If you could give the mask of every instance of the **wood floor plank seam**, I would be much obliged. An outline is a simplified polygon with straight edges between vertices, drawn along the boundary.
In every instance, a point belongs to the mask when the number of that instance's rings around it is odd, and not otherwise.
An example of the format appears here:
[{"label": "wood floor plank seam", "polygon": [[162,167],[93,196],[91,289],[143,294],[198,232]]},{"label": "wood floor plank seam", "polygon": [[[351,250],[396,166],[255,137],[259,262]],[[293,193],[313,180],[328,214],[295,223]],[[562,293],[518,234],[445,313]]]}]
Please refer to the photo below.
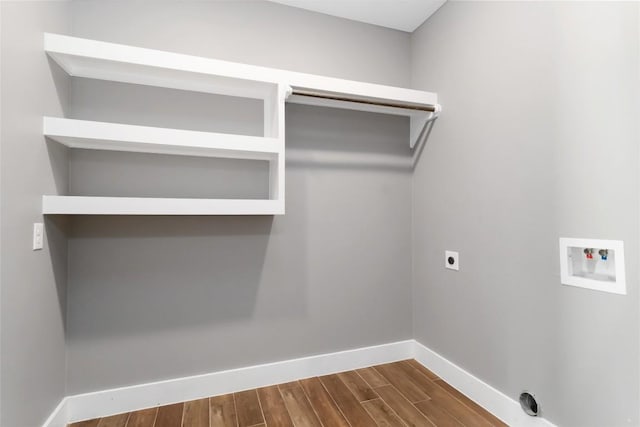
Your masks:
[{"label": "wood floor plank seam", "polygon": [[[387,385],[379,387],[379,388],[384,387],[390,387],[394,389],[401,395],[407,399],[407,401],[419,411],[422,412],[417,408],[415,403],[410,401],[407,397],[402,394],[395,386],[391,384],[387,384]],[[408,425],[402,417],[397,413],[393,407],[393,406],[388,403],[381,396],[381,398],[387,405],[393,411],[394,411],[403,422]],[[428,398],[423,400],[420,402],[432,400],[431,399],[431,398]],[[424,416],[428,419],[426,415]]]},{"label": "wood floor plank seam", "polygon": [[[454,396],[446,390],[438,385],[420,370],[416,369],[409,363],[403,361],[398,364],[399,368],[411,382],[420,387],[428,389],[428,393],[432,395],[432,400],[442,406],[444,410],[450,414],[461,423],[473,427],[490,427],[492,423],[488,422],[479,414]],[[445,404],[447,399],[453,403],[453,406],[448,407]]]},{"label": "wood floor plank seam", "polygon": [[312,409],[319,421],[322,427],[331,427],[329,426],[324,426],[324,424],[320,415],[317,410],[313,404],[313,402],[306,391],[305,392],[305,387],[302,386],[302,382],[301,384],[299,380],[298,383],[299,383],[303,393],[308,401]]},{"label": "wood floor plank seam", "polygon": [[[124,427],[128,421],[129,417],[130,417],[130,413],[128,414],[117,414],[112,416],[101,418],[98,423],[98,427],[104,426],[107,422],[108,423],[106,427]],[[124,418],[124,422],[117,424],[113,424],[112,421],[119,418]]]},{"label": "wood floor plank seam", "polygon": [[[382,376],[372,367],[357,369],[356,371],[372,389],[377,387],[389,384],[387,380]],[[374,384],[374,382],[378,382],[378,385]],[[365,377],[365,373],[367,374]]]},{"label": "wood floor plank seam", "polygon": [[181,418],[180,427],[183,427],[184,425],[185,408],[183,404]]},{"label": "wood floor plank seam", "polygon": [[[286,408],[295,427],[298,427],[296,420],[301,420],[306,421],[305,424],[309,423],[313,425],[320,424],[321,426],[321,422],[308,398],[305,393],[303,388],[299,381],[295,381],[296,385],[291,385],[291,383],[287,383],[287,387],[279,390]],[[304,401],[300,401],[299,394],[296,397],[296,391],[299,389],[302,394]],[[309,416],[306,411],[310,407],[313,417]],[[294,409],[299,410],[297,414],[293,412]],[[284,394],[291,394],[291,399]]]},{"label": "wood floor plank seam", "polygon": [[[439,427],[435,420],[432,419],[431,416],[423,411],[420,406],[425,406],[423,405],[427,402],[431,402],[434,400],[432,399],[426,399],[419,402],[413,402],[412,405],[419,411],[424,414],[424,416],[428,418],[433,424]],[[445,413],[454,420],[458,424],[462,427],[467,427],[464,423],[448,412],[445,408],[439,407],[440,410]]]},{"label": "wood floor plank seam", "polygon": [[332,374],[319,377],[320,381],[324,383],[325,387],[334,398],[338,406],[342,411],[346,418],[352,426],[357,427],[366,425],[370,425],[374,422],[367,412],[358,401],[357,397],[353,394],[351,390],[337,374]]},{"label": "wood floor plank seam", "polygon": [[[508,425],[492,414],[476,402],[453,387],[440,378],[439,378],[433,382],[451,394],[468,407],[473,410],[489,422],[495,427],[508,427]],[[460,397],[456,396],[459,395]]]},{"label": "wood floor plank seam", "polygon": [[[434,427],[438,427],[430,420],[404,395],[392,384],[378,388],[379,393],[388,406],[393,409],[404,422],[411,427],[418,425],[415,418],[423,424],[426,424]],[[391,396],[387,393],[381,393],[383,389],[391,391]],[[396,402],[391,401],[396,397]],[[395,392],[398,396],[392,396]],[[383,395],[387,394],[388,399]]]},{"label": "wood floor plank seam", "polygon": [[237,410],[238,425],[241,427],[247,427],[262,424],[266,423],[259,400],[257,389],[252,389],[235,393]]},{"label": "wood floor plank seam", "polygon": [[233,393],[224,395],[209,397],[209,427],[238,427],[238,422],[237,411]]},{"label": "wood floor plank seam", "polygon": [[332,427],[351,427],[350,423],[346,420],[345,416],[338,406],[336,402],[323,385],[318,377],[314,377],[300,381],[302,386],[309,398],[321,421],[325,426]]},{"label": "wood floor plank seam", "polygon": [[154,425],[154,427],[181,427],[182,423],[182,417],[184,406],[184,402],[179,403],[171,404],[168,405],[159,406]]},{"label": "wood floor plank seam", "polygon": [[[480,417],[482,416],[463,402],[458,399],[454,396],[449,393],[443,388],[444,391],[463,406],[467,408],[473,412],[474,413],[478,414],[479,418]],[[465,423],[461,420],[458,419],[455,415],[450,413],[446,408],[440,408],[444,411],[460,422],[463,426],[467,427],[466,423]],[[437,383],[436,381],[432,381],[436,384],[436,386],[440,387]],[[492,425],[492,427],[496,427],[494,426]]]},{"label": "wood floor plank seam", "polygon": [[258,389],[258,393],[262,406],[266,424],[269,426],[273,425],[283,427],[295,427],[290,414],[283,399],[280,391],[277,386],[266,386]]},{"label": "wood floor plank seam", "polygon": [[321,381],[319,377],[317,377],[320,384],[326,392],[329,397],[332,401],[337,409],[340,413],[346,422],[350,427],[353,427],[349,420],[344,413],[344,412],[333,396],[329,391],[322,381]]},{"label": "wood floor plank seam", "polygon": [[380,397],[380,398],[390,409],[398,418],[404,425],[408,427],[408,425],[402,418],[398,413],[389,403],[385,401],[383,397]]},{"label": "wood floor plank seam", "polygon": [[374,387],[370,384],[366,380],[358,371],[359,370],[354,370],[355,374],[359,376],[369,387],[370,388],[373,390],[376,388]]},{"label": "wood floor plank seam", "polygon": [[354,371],[345,371],[347,372],[337,373],[338,376],[356,398],[360,402],[370,400],[379,397],[371,387],[362,379],[363,378]]},{"label": "wood floor plank seam", "polygon": [[392,385],[405,397],[411,402],[422,400],[426,398],[431,398],[428,394],[415,384],[408,379],[406,377],[395,364],[376,365],[374,369],[381,375],[386,378],[390,385]]},{"label": "wood floor plank seam", "polygon": [[239,419],[237,415],[238,409],[237,403],[236,401],[235,394],[232,394],[233,398],[233,402],[235,414],[236,414],[235,419],[235,423],[236,427],[239,427]]},{"label": "wood floor plank seam", "polygon": [[[265,416],[264,411],[261,400],[260,399],[260,395],[257,391],[257,389],[256,388],[256,392],[258,403],[262,417],[264,422],[263,424],[266,425],[267,423],[266,417]],[[258,424],[257,424],[255,425],[260,425]]]},{"label": "wood floor plank seam", "polygon": [[[377,398],[367,402],[371,402],[375,400],[380,400],[395,416],[401,424],[401,426],[399,427],[409,427],[405,422],[393,408],[386,402],[385,403],[384,399],[381,397]],[[364,408],[370,415],[375,420],[374,414],[372,414],[370,410],[368,408],[369,405],[363,405]]]},{"label": "wood floor plank seam", "polygon": [[433,381],[442,380],[440,377],[430,370],[425,367],[419,362],[415,359],[409,359],[404,361],[402,361],[410,365]]},{"label": "wood floor plank seam", "polygon": [[461,422],[443,408],[430,401],[426,400],[415,404],[416,407],[435,424],[442,427],[467,427]]},{"label": "wood floor plank seam", "polygon": [[[435,381],[430,379],[430,377],[420,370],[416,369],[410,363],[405,364],[412,369],[411,373],[415,373],[418,378],[423,378],[430,383],[437,387],[439,387],[435,382]],[[444,407],[440,407],[440,409],[452,417],[452,418],[465,427],[467,427],[466,423],[458,417],[448,411]],[[465,405],[445,390],[443,388],[443,391],[462,406],[467,407]],[[425,413],[418,406],[418,402],[413,402],[414,405],[420,412]],[[410,377],[409,372],[405,371],[409,377]],[[431,420],[427,414],[424,415]],[[433,400],[432,398],[423,401]]]},{"label": "wood floor plank seam", "polygon": [[[154,427],[157,416],[158,411],[158,407],[153,408],[149,408],[134,412],[129,413],[128,419],[125,424],[125,427]],[[145,412],[150,412],[153,411],[153,420],[149,423],[145,423],[141,425],[140,424],[132,425],[132,418],[136,415],[143,417],[142,419],[144,420]]]},{"label": "wood floor plank seam", "polygon": [[295,427],[295,421],[293,417],[293,415],[286,404],[285,398],[283,394],[282,393],[282,389],[281,389],[279,384],[277,385],[276,385],[278,392],[280,395],[281,399],[282,399],[286,410],[294,426]]},{"label": "wood floor plank seam", "polygon": [[[239,427],[239,419],[237,415],[238,410],[238,406],[237,406],[235,393],[231,393],[233,398],[233,402],[234,408],[236,415],[236,419],[235,417],[236,422],[235,423],[236,427]],[[180,426],[183,427],[189,427],[187,426]]]},{"label": "wood floor plank seam", "polygon": [[275,385],[277,386],[279,390],[286,390],[295,387],[300,386],[299,380],[293,380],[295,381],[291,381],[284,383],[279,384]]},{"label": "wood floor plank seam", "polygon": [[154,419],[152,426],[153,427],[155,427],[155,425],[157,421],[159,410],[159,408],[157,408]]},{"label": "wood floor plank seam", "polygon": [[[400,365],[402,369],[406,367],[410,369],[405,371],[408,376],[415,375],[412,378],[422,379],[423,381],[427,381],[438,389],[442,390],[444,393],[460,405],[478,416],[480,419],[484,420],[484,417],[463,401],[459,399],[451,393],[448,392],[445,388],[440,386],[437,380],[432,380],[420,370],[416,369],[412,364],[407,363],[403,363]],[[464,422],[457,417],[454,417],[461,422]],[[450,411],[446,411],[446,408],[443,408],[446,412],[451,413]],[[492,423],[487,420],[486,421],[491,425]]]}]

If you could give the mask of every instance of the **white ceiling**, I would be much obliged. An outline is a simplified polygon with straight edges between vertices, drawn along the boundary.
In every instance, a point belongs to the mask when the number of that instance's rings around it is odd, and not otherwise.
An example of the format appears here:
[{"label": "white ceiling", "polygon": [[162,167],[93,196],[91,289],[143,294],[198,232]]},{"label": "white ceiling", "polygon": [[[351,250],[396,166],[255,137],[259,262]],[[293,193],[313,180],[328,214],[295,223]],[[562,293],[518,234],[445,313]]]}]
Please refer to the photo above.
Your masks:
[{"label": "white ceiling", "polygon": [[408,32],[412,32],[417,28],[442,5],[447,1],[445,0],[269,0],[274,2],[335,16],[377,25]]}]

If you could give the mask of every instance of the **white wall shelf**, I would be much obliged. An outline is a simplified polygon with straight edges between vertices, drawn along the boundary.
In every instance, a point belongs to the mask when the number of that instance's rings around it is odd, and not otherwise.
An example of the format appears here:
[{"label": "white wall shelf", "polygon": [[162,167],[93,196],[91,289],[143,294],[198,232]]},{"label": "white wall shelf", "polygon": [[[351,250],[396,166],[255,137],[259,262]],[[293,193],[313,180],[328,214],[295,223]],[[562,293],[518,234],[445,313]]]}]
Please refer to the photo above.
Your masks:
[{"label": "white wall shelf", "polygon": [[[44,34],[44,50],[71,76],[108,80],[205,92],[264,99],[273,84],[286,84],[292,88],[348,98],[420,107],[437,106],[437,94],[429,92],[329,77],[187,55],[129,46],[49,33]],[[361,109],[368,111],[364,105],[359,103],[342,103],[341,108]],[[416,115],[416,111],[399,109],[394,113],[409,116]],[[291,101],[318,104],[316,100],[304,101],[302,97],[296,97]],[[327,105],[337,106],[328,100]]]},{"label": "white wall shelf", "polygon": [[279,200],[243,199],[198,199],[176,198],[149,198],[115,197],[56,196],[43,196],[43,214],[99,215],[277,215],[284,214],[284,202]]},{"label": "white wall shelf", "polygon": [[44,50],[53,59],[71,76],[113,81],[235,96],[262,99],[268,96],[271,87],[279,82],[277,75],[257,67],[212,59],[129,46],[49,33],[44,34]]},{"label": "white wall shelf", "polygon": [[277,138],[272,138],[203,132],[99,122],[59,118],[43,117],[43,134],[51,139],[71,148],[150,153],[177,155],[216,157],[241,159],[272,160],[283,150],[283,142]]},{"label": "white wall shelf", "polygon": [[269,182],[269,200],[163,199],[104,197],[43,196],[43,210],[44,214],[168,215],[284,214],[284,127],[285,101],[306,104],[407,116],[410,120],[410,147],[426,136],[428,123],[439,111],[436,94],[428,92],[289,71],[91,40],[56,34],[44,33],[44,51],[71,76],[258,99],[264,102],[264,137],[235,135],[45,117],[43,125],[44,135],[71,148],[78,148],[167,154],[268,160],[270,165]]}]

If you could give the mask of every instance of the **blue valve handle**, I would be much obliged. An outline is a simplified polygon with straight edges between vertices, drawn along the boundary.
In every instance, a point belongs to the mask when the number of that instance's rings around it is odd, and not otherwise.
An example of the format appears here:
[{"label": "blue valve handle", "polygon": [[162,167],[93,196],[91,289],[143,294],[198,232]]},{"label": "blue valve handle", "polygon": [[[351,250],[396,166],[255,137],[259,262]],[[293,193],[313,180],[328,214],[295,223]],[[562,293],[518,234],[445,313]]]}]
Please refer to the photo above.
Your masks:
[{"label": "blue valve handle", "polygon": [[602,249],[598,252],[601,257],[602,260],[605,261],[607,260],[608,256],[608,250],[606,249]]}]

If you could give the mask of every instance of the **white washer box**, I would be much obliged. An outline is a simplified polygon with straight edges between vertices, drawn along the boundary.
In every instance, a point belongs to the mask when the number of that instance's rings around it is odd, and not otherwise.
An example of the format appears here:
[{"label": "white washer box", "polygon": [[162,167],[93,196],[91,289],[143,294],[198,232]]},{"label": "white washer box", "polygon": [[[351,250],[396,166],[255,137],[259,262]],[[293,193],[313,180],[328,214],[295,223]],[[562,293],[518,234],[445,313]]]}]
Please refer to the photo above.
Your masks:
[{"label": "white washer box", "polygon": [[[617,240],[582,239],[576,238],[559,238],[560,256],[561,284],[626,295],[626,284],[623,241]],[[601,250],[606,251],[606,259],[602,259]],[[586,250],[591,252],[592,258],[587,257]]]}]

